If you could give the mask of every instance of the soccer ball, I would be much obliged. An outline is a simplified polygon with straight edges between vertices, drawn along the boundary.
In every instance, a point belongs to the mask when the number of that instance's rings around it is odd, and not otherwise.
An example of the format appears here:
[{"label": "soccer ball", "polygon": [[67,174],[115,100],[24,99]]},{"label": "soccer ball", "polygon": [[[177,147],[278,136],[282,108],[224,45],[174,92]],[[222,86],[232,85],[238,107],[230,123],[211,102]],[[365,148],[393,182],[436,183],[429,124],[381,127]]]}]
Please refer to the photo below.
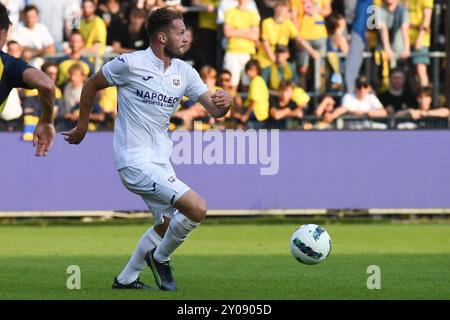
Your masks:
[{"label": "soccer ball", "polygon": [[318,225],[314,224],[309,224],[300,226],[293,234],[290,243],[291,254],[300,262],[304,264],[311,265],[317,264],[322,262],[329,256],[331,249],[331,238],[325,229]]}]

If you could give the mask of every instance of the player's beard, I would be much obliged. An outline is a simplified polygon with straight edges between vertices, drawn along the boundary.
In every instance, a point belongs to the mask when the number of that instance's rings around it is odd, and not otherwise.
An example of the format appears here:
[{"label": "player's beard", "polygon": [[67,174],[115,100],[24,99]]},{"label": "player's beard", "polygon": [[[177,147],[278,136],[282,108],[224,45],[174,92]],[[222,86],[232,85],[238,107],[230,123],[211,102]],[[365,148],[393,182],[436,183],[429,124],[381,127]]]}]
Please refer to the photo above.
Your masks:
[{"label": "player's beard", "polygon": [[177,50],[174,46],[170,45],[169,45],[165,47],[164,48],[164,52],[167,57],[172,58],[181,58],[183,55],[184,53],[180,48],[177,52]]}]

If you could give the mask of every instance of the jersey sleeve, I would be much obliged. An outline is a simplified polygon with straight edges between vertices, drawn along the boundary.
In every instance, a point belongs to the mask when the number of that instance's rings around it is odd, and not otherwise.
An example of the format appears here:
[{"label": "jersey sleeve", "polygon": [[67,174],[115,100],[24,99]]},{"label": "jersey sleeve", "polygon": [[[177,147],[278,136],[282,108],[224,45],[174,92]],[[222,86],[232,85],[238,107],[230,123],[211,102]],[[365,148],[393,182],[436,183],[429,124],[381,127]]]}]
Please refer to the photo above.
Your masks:
[{"label": "jersey sleeve", "polygon": [[10,76],[10,80],[9,81],[12,87],[19,88],[29,88],[29,86],[24,82],[23,77],[23,73],[24,73],[26,69],[31,68],[31,66],[27,63],[21,59],[10,57],[12,63],[8,65],[8,76]]},{"label": "jersey sleeve", "polygon": [[121,55],[106,63],[102,68],[102,72],[105,78],[110,86],[114,86],[115,85],[120,86],[125,84],[130,76],[129,71],[129,61],[127,55]]},{"label": "jersey sleeve", "polygon": [[198,73],[194,68],[190,67],[187,79],[188,82],[185,93],[184,95],[188,97],[193,101],[197,102],[200,96],[206,92],[208,91],[208,89],[206,85],[201,79]]}]

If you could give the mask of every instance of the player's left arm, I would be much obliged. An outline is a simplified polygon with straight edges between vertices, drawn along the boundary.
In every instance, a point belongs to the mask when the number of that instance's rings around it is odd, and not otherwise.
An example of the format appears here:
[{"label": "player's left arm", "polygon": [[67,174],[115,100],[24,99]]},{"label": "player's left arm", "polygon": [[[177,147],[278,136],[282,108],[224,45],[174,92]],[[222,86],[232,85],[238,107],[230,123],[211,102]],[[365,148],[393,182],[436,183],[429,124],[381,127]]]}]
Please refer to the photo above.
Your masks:
[{"label": "player's left arm", "polygon": [[212,94],[208,91],[203,94],[199,97],[198,102],[205,107],[209,114],[215,118],[221,118],[225,116],[231,108],[233,100],[231,94],[223,90],[219,89]]},{"label": "player's left arm", "polygon": [[53,111],[55,103],[55,86],[52,80],[43,72],[34,68],[28,68],[24,70],[22,77],[25,84],[29,87],[38,90],[39,99],[42,107],[42,110],[39,121],[36,127],[33,138],[33,144],[36,148],[36,156],[46,156],[54,141],[55,131],[53,123]]}]

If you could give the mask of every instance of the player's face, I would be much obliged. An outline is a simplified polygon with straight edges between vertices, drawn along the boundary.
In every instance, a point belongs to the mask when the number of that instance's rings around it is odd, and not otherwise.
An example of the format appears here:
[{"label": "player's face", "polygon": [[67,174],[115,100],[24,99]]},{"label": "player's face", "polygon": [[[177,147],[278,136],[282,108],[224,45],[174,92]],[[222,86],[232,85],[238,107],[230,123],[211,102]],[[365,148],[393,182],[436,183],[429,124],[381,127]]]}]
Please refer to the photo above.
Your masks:
[{"label": "player's face", "polygon": [[164,50],[167,57],[173,58],[177,58],[181,57],[184,53],[184,48],[188,41],[186,34],[186,28],[184,22],[180,19],[172,21],[172,25],[169,30],[167,36],[167,41],[165,45]]}]

